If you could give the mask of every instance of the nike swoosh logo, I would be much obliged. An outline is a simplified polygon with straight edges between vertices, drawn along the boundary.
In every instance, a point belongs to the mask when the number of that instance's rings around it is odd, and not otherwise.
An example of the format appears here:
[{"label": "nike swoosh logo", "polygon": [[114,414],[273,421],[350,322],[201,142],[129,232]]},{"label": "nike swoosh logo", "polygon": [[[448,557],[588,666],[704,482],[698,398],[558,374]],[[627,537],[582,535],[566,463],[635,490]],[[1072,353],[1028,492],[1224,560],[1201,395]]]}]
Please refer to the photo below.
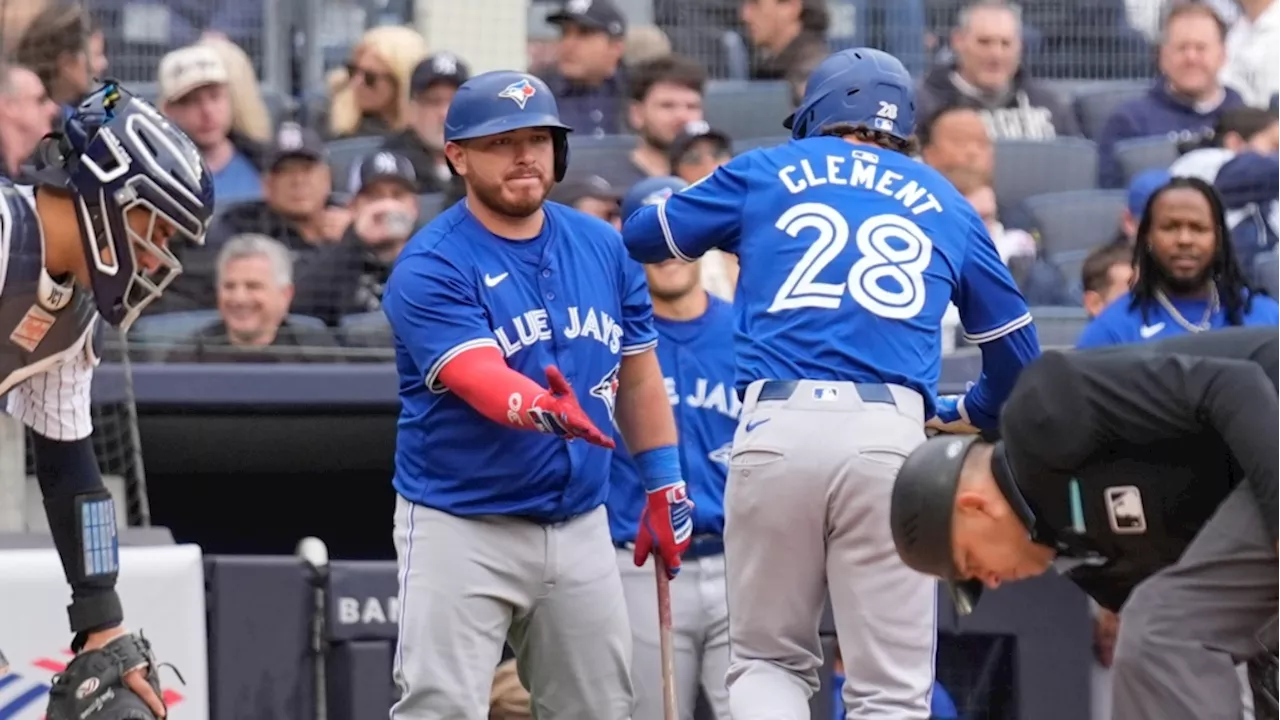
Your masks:
[{"label": "nike swoosh logo", "polygon": [[770,421],[770,417],[765,419],[749,422],[746,424],[745,429],[746,432],[750,432],[762,425]]},{"label": "nike swoosh logo", "polygon": [[509,273],[505,272],[495,276],[485,275],[484,280],[487,287],[494,288],[506,279],[509,275]]},{"label": "nike swoosh logo", "polygon": [[1160,333],[1165,327],[1165,323],[1161,322],[1154,325],[1148,326],[1145,325],[1139,328],[1139,335],[1144,339],[1148,339]]}]

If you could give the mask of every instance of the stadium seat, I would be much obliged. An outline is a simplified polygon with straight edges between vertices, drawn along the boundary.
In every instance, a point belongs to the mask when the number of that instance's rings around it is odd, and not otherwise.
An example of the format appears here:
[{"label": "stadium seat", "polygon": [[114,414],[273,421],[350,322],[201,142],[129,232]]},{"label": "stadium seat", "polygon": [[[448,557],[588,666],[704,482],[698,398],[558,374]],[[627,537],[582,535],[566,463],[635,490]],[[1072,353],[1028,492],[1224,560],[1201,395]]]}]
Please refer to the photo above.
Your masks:
[{"label": "stadium seat", "polygon": [[383,311],[368,312],[344,316],[339,320],[339,338],[342,344],[349,347],[364,348],[388,348],[392,346],[392,334],[390,325]]},{"label": "stadium seat", "polygon": [[1067,137],[1046,141],[1022,140],[1000,140],[995,145],[995,191],[1001,207],[1017,207],[1028,197],[1046,193],[1093,189],[1096,185],[1098,170],[1097,147],[1091,140]]},{"label": "stadium seat", "polygon": [[600,158],[612,158],[628,152],[635,147],[637,141],[635,135],[618,135],[596,136],[584,135],[577,137],[570,133],[569,167],[589,168],[604,164],[600,162]]},{"label": "stadium seat", "polygon": [[725,132],[732,138],[754,138],[775,136],[783,132],[782,122],[792,111],[790,86],[784,81],[713,81],[707,85],[703,103],[705,120],[714,128]]},{"label": "stadium seat", "polygon": [[1035,323],[1040,343],[1042,348],[1059,347],[1074,347],[1089,320],[1087,313],[1080,307],[1031,307],[1030,312]]},{"label": "stadium seat", "polygon": [[777,135],[769,137],[762,137],[739,140],[733,142],[733,151],[735,155],[755,149],[763,147],[770,147],[787,143],[792,139],[789,135]]},{"label": "stadium seat", "polygon": [[1086,137],[1096,140],[1109,118],[1121,105],[1146,93],[1151,84],[1144,81],[1122,81],[1111,84],[1100,84],[1100,86],[1080,90],[1073,99],[1073,106],[1081,128]]},{"label": "stadium seat", "polygon": [[1176,141],[1165,136],[1145,137],[1118,142],[1114,148],[1114,156],[1122,171],[1125,185],[1142,170],[1168,168],[1179,156]]},{"label": "stadium seat", "polygon": [[379,149],[384,142],[384,138],[380,136],[367,136],[337,139],[328,143],[327,148],[334,185],[344,191],[352,169],[361,158]]},{"label": "stadium seat", "polygon": [[1053,254],[1079,250],[1086,251],[1111,239],[1117,232],[1121,215],[1126,203],[1126,193],[1122,190],[1080,190],[1037,195],[1025,199],[1024,204],[1040,234],[1041,246],[1046,253]]},{"label": "stadium seat", "polygon": [[1280,254],[1275,249],[1256,255],[1254,262],[1254,281],[1256,285],[1265,290],[1274,298],[1280,298]]},{"label": "stadium seat", "polygon": [[423,225],[438,215],[442,210],[444,206],[444,193],[430,193],[418,195],[419,225]]}]

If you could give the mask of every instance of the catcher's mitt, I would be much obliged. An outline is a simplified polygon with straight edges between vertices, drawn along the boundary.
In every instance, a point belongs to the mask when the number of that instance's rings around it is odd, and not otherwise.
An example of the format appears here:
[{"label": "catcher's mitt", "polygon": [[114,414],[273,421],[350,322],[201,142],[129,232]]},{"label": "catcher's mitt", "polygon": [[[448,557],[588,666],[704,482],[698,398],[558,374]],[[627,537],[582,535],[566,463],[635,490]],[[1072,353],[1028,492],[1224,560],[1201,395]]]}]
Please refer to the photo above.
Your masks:
[{"label": "catcher's mitt", "polygon": [[147,683],[162,697],[158,677],[158,669],[149,642],[139,635],[129,634],[116,638],[100,649],[83,651],[68,664],[65,670],[53,678],[46,715],[47,720],[156,720],[156,716],[142,699],[125,685],[124,677],[127,673],[137,670],[143,671]]}]

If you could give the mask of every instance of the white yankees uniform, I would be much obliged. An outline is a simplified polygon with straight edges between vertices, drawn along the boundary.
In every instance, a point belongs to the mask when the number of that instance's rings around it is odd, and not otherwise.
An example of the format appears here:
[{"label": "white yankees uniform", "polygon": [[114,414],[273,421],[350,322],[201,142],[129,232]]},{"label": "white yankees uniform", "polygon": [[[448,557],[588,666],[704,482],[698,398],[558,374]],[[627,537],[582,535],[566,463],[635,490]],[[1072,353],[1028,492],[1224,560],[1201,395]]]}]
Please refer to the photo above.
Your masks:
[{"label": "white yankees uniform", "polygon": [[0,397],[6,397],[6,410],[39,435],[57,441],[81,440],[91,435],[90,394],[93,370],[98,362],[93,340],[99,317],[90,292],[69,281],[66,285],[55,282],[44,268],[43,232],[33,207],[14,185],[0,179]]}]

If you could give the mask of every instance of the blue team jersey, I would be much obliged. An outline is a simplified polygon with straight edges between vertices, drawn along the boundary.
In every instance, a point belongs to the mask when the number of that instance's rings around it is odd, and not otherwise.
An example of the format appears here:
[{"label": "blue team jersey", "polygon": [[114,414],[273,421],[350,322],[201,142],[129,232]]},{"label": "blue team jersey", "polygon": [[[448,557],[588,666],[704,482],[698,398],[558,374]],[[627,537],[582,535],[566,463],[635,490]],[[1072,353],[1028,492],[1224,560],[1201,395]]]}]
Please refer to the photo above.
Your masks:
[{"label": "blue team jersey", "polygon": [[490,421],[440,384],[437,377],[446,363],[467,349],[497,347],[510,367],[546,387],[545,367],[555,364],[573,386],[583,408],[596,427],[610,428],[621,357],[650,350],[656,343],[651,304],[642,268],[627,257],[618,233],[606,223],[557,203],[546,203],[542,234],[528,241],[508,241],[487,231],[460,201],[414,235],[398,259],[384,292],[383,307],[393,329],[402,408],[398,423],[394,487],[405,499],[457,515],[506,514],[555,523],[589,511],[604,503],[612,452],[581,441],[567,442],[555,436],[511,428]]},{"label": "blue team jersey", "polygon": [[[1077,344],[1077,348],[1084,348],[1143,342],[1185,334],[1187,330],[1174,319],[1159,302],[1150,302],[1145,319],[1140,308],[1131,308],[1132,295],[1126,293],[1112,302],[1086,326]],[[1254,294],[1248,311],[1244,313],[1243,326],[1280,326],[1280,307],[1274,299],[1262,294]],[[1171,298],[1170,302],[1185,319],[1193,323],[1200,323],[1208,308],[1206,299]],[[1226,312],[1220,307],[1210,318],[1210,329],[1228,328]]]},{"label": "blue team jersey", "polygon": [[[694,504],[694,534],[722,534],[724,525],[723,501],[730,449],[742,404],[734,391],[733,310],[729,303],[711,296],[707,312],[695,320],[679,321],[655,317],[654,322],[659,338],[657,353],[677,425],[682,472]],[[607,507],[612,537],[618,543],[634,542],[641,511],[645,503],[644,484],[621,440],[617,437],[618,447],[613,458]]]},{"label": "blue team jersey", "polygon": [[[739,389],[758,379],[806,379],[896,383],[918,390],[930,415],[941,366],[941,322],[949,302],[955,302],[971,343],[990,343],[1032,324],[1026,305],[974,208],[937,171],[900,153],[849,143],[837,137],[817,137],[748,152],[656,206],[641,208],[627,220],[623,235],[632,256],[644,263],[668,257],[696,258],[714,246],[737,255],[741,266],[736,296],[736,383]],[[1037,348],[1032,336],[1018,354],[1033,356]],[[1012,378],[1020,367],[1015,361],[1007,374]]]}]

